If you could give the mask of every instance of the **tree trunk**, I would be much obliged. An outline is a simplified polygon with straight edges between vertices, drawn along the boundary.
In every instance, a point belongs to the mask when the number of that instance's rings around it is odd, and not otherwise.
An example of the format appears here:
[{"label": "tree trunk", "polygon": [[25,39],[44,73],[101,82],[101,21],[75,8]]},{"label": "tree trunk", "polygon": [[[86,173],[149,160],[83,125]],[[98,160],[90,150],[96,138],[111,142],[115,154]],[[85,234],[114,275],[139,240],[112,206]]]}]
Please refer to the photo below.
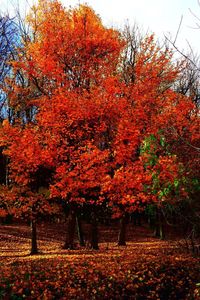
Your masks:
[{"label": "tree trunk", "polygon": [[125,246],[126,244],[126,232],[128,220],[128,214],[125,213],[122,217],[120,221],[120,229],[118,239],[118,245],[121,246]]},{"label": "tree trunk", "polygon": [[67,230],[66,239],[65,243],[63,247],[65,249],[74,249],[74,238],[75,234],[76,220],[76,215],[75,210],[71,208],[69,212],[68,220],[67,225]]},{"label": "tree trunk", "polygon": [[149,225],[150,229],[154,230],[155,228],[155,220],[152,216],[148,216],[148,220],[147,221]]},{"label": "tree trunk", "polygon": [[132,214],[133,220],[134,225],[137,226],[141,226],[141,214],[138,212],[136,212]]},{"label": "tree trunk", "polygon": [[9,158],[6,157],[5,162],[5,185],[8,186],[9,186]]},{"label": "tree trunk", "polygon": [[76,220],[77,232],[80,246],[85,246],[84,238],[83,234],[81,221],[79,217],[77,216],[76,215]]},{"label": "tree trunk", "polygon": [[162,239],[166,238],[165,237],[165,233],[164,229],[163,218],[162,212],[158,207],[156,210],[156,221],[154,235],[159,238]]},{"label": "tree trunk", "polygon": [[36,220],[35,216],[32,216],[31,223],[31,253],[30,253],[31,255],[36,254],[38,253],[37,240],[37,229]]},{"label": "tree trunk", "polygon": [[98,224],[96,214],[93,212],[92,211],[91,218],[91,248],[95,250],[98,250],[99,249],[98,242]]}]

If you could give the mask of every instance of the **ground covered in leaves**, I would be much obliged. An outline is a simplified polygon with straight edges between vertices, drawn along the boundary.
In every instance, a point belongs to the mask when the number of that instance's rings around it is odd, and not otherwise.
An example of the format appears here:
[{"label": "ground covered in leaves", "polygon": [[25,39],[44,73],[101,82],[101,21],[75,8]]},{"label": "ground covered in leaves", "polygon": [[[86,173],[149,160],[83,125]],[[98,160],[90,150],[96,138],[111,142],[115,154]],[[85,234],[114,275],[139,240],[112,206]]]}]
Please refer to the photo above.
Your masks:
[{"label": "ground covered in leaves", "polygon": [[64,237],[63,226],[56,228],[51,226],[41,225],[39,231],[39,245],[41,253],[39,255],[29,256],[30,238],[28,226],[16,225],[5,226],[0,225],[0,299],[99,299],[174,299],[185,300],[199,299],[198,290],[200,279],[200,264],[199,259],[181,251],[176,241],[161,241],[152,237],[150,232],[144,227],[129,227],[128,243],[126,247],[117,247],[115,240],[117,232],[111,228],[101,228],[100,241],[100,250],[94,251],[87,248],[79,248],[75,250],[62,250],[61,248]]}]

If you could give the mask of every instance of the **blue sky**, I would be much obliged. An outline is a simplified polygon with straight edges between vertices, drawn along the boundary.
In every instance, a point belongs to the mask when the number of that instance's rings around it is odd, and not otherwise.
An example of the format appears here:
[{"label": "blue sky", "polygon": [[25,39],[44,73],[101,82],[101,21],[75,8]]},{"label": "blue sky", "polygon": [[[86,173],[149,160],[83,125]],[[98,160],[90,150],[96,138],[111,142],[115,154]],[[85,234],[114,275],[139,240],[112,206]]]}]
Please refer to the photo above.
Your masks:
[{"label": "blue sky", "polygon": [[[86,0],[60,0],[66,6],[70,5],[74,6],[78,4],[87,2],[101,17],[104,24],[108,26],[114,26],[120,28],[129,20],[130,25],[136,22],[144,31],[155,32],[156,36],[162,39],[164,35],[171,35],[173,41],[174,40],[182,15],[183,17],[182,23],[176,44],[180,49],[187,52],[188,44],[189,43],[194,51],[200,53],[200,29],[196,29],[196,25],[197,19],[192,15],[191,11],[200,18],[200,4],[198,4],[198,0]],[[16,4],[18,1],[21,11],[25,10],[27,0],[5,0],[0,0],[0,9],[4,11],[8,10],[12,13],[12,4]],[[28,0],[30,4],[34,1],[32,0]]]}]

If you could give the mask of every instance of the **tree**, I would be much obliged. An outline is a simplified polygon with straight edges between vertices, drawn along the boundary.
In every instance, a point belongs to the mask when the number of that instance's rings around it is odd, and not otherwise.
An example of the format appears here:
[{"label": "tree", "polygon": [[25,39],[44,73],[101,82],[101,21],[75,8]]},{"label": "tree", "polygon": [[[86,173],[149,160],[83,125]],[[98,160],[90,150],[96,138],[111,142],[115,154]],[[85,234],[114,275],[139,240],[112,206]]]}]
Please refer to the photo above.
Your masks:
[{"label": "tree", "polygon": [[[5,122],[2,129],[1,146],[6,147],[4,152],[10,159],[10,177],[14,185],[21,186],[24,190],[18,190],[21,195],[20,203],[27,203],[23,198],[30,199],[29,206],[34,217],[45,207],[50,212],[49,200],[61,199],[67,206],[69,211],[68,235],[65,244],[65,248],[74,248],[73,243],[77,211],[84,206],[90,210],[91,224],[92,247],[98,249],[97,230],[97,213],[103,202],[111,207],[114,213],[122,218],[119,244],[125,244],[125,227],[128,213],[143,209],[148,203],[156,203],[159,208],[161,196],[160,191],[164,190],[179,176],[178,167],[184,165],[182,149],[172,151],[179,137],[195,142],[199,140],[198,126],[199,120],[195,106],[190,97],[177,92],[173,87],[181,71],[181,64],[172,62],[172,52],[168,49],[162,49],[155,43],[153,34],[139,41],[139,49],[132,48],[134,40],[124,40],[118,31],[104,27],[99,17],[85,4],[73,9],[67,10],[57,1],[40,0],[38,5],[33,7],[28,20],[32,30],[30,37],[19,51],[24,53],[13,65],[14,70],[25,75],[25,85],[19,85],[17,81],[13,80],[13,106],[22,108],[22,104],[34,106],[35,112],[34,117],[27,122],[22,118],[16,118],[12,126]],[[143,145],[153,135],[157,141],[164,139],[171,148],[171,154],[160,150],[154,163],[146,166],[153,153],[142,153]],[[47,200],[40,192],[41,187],[47,188],[49,196]],[[18,90],[20,97],[20,104],[15,96]],[[43,171],[45,183],[39,180]],[[154,147],[153,141],[149,147]],[[37,250],[34,242],[33,248]],[[155,191],[156,197],[151,191]]]},{"label": "tree", "polygon": [[9,60],[14,57],[13,56],[15,52],[15,48],[17,44],[17,40],[18,34],[17,26],[14,19],[13,19],[8,16],[6,16],[0,15],[0,92],[1,90],[0,99],[0,103],[1,117],[4,118],[6,113],[5,109],[6,99],[6,95],[3,91],[6,85],[6,78],[10,75],[11,71],[11,67],[9,63]]},{"label": "tree", "polygon": [[30,25],[35,33],[33,39],[27,44],[27,54],[29,58],[24,64],[24,67],[27,71],[32,82],[47,95],[56,89],[66,87],[72,89],[84,89],[89,91],[91,86],[98,85],[103,78],[104,74],[112,73],[118,61],[118,55],[121,49],[122,45],[119,32],[115,30],[105,28],[102,24],[100,19],[91,8],[85,5],[81,5],[77,8],[71,10],[67,10],[57,1],[52,2],[47,0],[41,0],[37,7],[33,6],[29,19]]},{"label": "tree", "polygon": [[[143,141],[153,134],[159,140],[165,137],[171,141],[177,140],[177,136],[171,133],[174,129],[181,136],[186,134],[186,128],[190,131],[193,127],[193,120],[198,123],[198,119],[195,113],[195,107],[191,100],[188,96],[182,95],[173,90],[173,84],[179,76],[180,66],[172,64],[172,54],[170,50],[166,49],[162,50],[155,43],[152,36],[145,39],[141,44],[141,49],[136,55],[135,62],[133,66],[134,80],[125,85],[121,85],[121,91],[126,109],[121,110],[122,115],[118,124],[117,131],[115,136],[113,156],[113,172],[105,186],[105,192],[109,195],[112,204],[116,205],[123,215],[125,216],[124,212],[140,208],[141,203],[146,204],[156,200],[159,205],[159,202],[157,198],[152,199],[147,188],[153,180],[153,173],[146,171],[140,151]],[[166,172],[171,163],[169,156],[166,161]],[[124,241],[119,241],[119,244],[124,244]]]},{"label": "tree", "polygon": [[37,127],[31,125],[27,125],[26,128],[19,126],[19,124],[11,125],[7,120],[3,122],[3,126],[1,129],[1,144],[4,148],[3,154],[9,157],[9,186],[2,190],[2,198],[7,192],[6,201],[11,210],[11,213],[17,217],[21,216],[26,219],[30,220],[31,224],[32,239],[31,254],[35,254],[38,252],[37,243],[37,233],[36,226],[37,220],[40,215],[53,214],[56,210],[48,200],[48,193],[49,181],[51,177],[51,165],[50,161],[45,164],[44,159],[46,162],[45,150],[42,149],[39,142],[37,132]]},{"label": "tree", "polygon": [[[42,167],[50,164],[56,174],[51,188],[52,196],[60,197],[68,202],[73,215],[72,202],[78,205],[85,201],[94,205],[99,202],[99,189],[106,168],[102,167],[101,163],[106,160],[107,153],[104,145],[104,133],[107,129],[107,115],[110,116],[109,105],[102,101],[102,88],[100,84],[104,81],[104,76],[113,76],[120,50],[123,46],[120,35],[117,31],[105,28],[90,7],[82,6],[76,9],[67,11],[57,2],[40,1],[37,7],[33,7],[33,13],[29,18],[34,34],[33,38],[26,42],[23,50],[25,54],[17,61],[13,61],[13,66],[16,71],[20,68],[26,76],[26,81],[37,88],[42,93],[35,100],[31,99],[31,103],[38,107],[40,112],[32,123],[16,121],[13,127],[16,136],[9,135],[11,139],[8,143],[6,152],[11,160],[10,164],[13,180],[18,184],[22,184],[35,193],[36,201],[38,196],[34,180],[38,171]],[[20,86],[20,94],[26,99],[27,86]],[[31,140],[26,149],[18,148],[24,146],[26,140]],[[19,86],[15,82],[13,94],[15,94]],[[39,19],[37,25],[35,22],[37,14]],[[98,247],[96,241],[94,247]],[[20,140],[21,146],[17,145]],[[71,222],[75,223],[73,217]],[[73,247],[71,241],[69,246]],[[73,234],[73,229],[69,231]]]}]

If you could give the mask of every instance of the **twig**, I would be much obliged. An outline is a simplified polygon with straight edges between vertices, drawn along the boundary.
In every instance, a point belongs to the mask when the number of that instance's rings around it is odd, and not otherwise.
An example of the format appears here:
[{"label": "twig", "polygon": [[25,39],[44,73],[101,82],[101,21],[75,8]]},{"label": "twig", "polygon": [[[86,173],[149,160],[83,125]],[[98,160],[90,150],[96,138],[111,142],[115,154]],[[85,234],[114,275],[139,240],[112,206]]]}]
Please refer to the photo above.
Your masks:
[{"label": "twig", "polygon": [[165,35],[166,40],[174,47],[177,52],[181,54],[184,58],[191,62],[191,63],[196,69],[196,70],[200,71],[200,68],[198,67],[197,67],[196,63],[185,54],[181,51],[180,51],[176,45],[173,43],[175,42],[173,42]]},{"label": "twig", "polygon": [[183,15],[181,15],[181,17],[178,28],[176,34],[174,41],[174,45],[175,44],[178,37],[178,33],[179,34],[182,23],[183,19]]},{"label": "twig", "polygon": [[175,135],[179,135],[177,136],[186,144],[199,152],[200,151],[200,147],[197,147],[193,145],[186,140],[181,136],[180,136],[174,127],[172,127],[173,131],[177,134]]}]

